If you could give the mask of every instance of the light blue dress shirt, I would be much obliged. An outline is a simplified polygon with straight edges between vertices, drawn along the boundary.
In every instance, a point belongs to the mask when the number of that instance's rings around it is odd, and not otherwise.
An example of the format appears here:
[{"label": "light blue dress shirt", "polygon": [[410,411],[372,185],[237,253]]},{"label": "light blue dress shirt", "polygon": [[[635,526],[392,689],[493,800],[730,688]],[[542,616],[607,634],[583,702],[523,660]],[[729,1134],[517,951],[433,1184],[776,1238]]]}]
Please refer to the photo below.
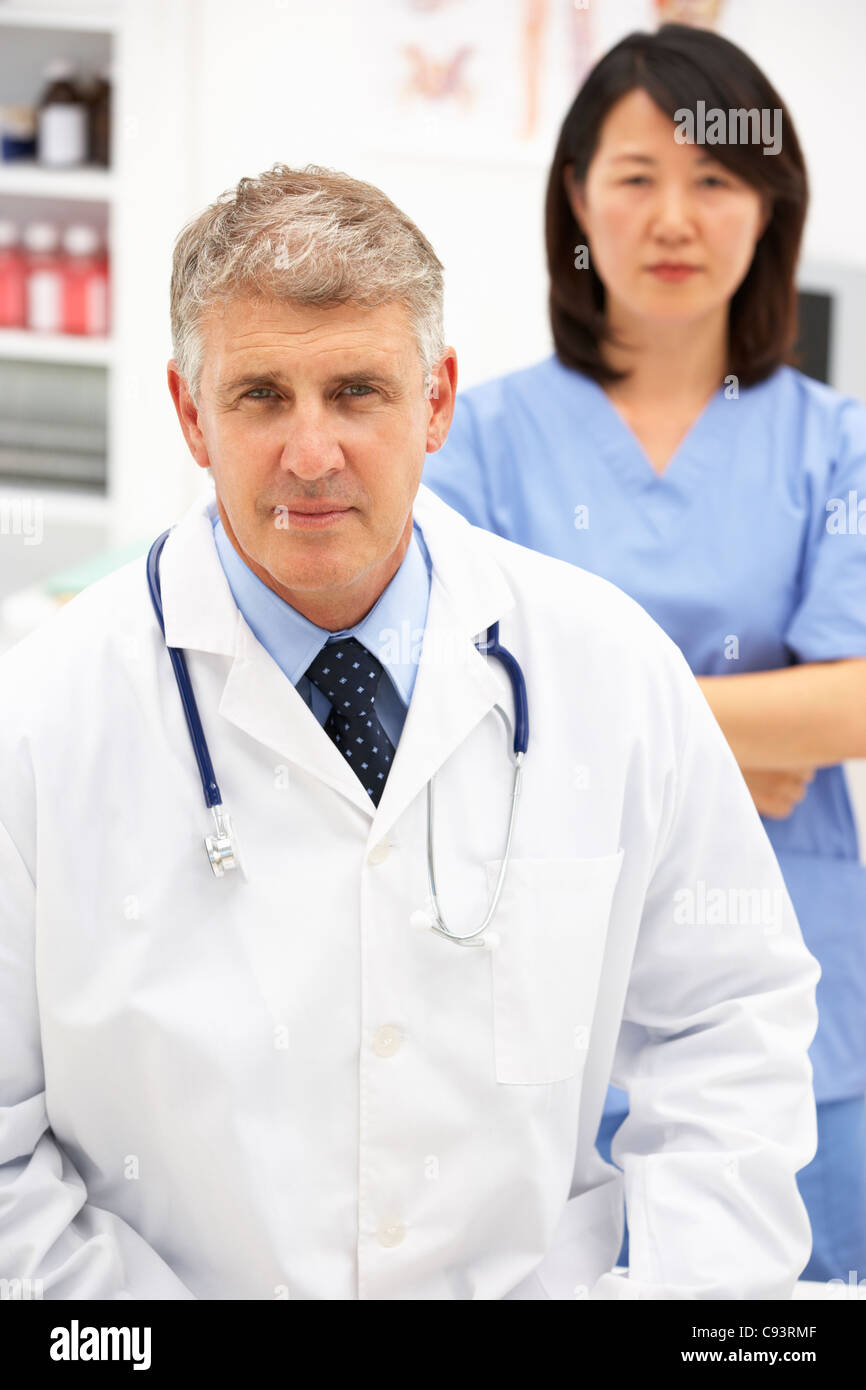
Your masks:
[{"label": "light blue dress shirt", "polygon": [[432,563],[419,526],[413,522],[413,534],[400,567],[366,616],[356,626],[333,633],[312,623],[267,585],[245,564],[226,534],[217,511],[212,521],[216,549],[233,597],[249,627],[324,726],[332,705],[323,692],[312,686],[304,672],[327,641],[352,636],[379,658],[386,670],[376,701],[376,712],[393,746],[397,748],[417,675],[417,663],[426,623]]}]

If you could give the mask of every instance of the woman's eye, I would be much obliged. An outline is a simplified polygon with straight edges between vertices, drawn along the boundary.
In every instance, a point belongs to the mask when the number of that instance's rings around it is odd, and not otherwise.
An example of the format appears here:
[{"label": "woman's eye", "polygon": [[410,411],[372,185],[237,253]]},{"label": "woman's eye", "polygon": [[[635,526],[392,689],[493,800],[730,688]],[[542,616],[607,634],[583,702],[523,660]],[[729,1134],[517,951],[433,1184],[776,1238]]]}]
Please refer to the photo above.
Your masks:
[{"label": "woman's eye", "polygon": [[723,187],[727,186],[727,180],[718,176],[708,175],[702,179],[702,184],[714,187]]},{"label": "woman's eye", "polygon": [[647,176],[633,176],[624,180],[625,183],[630,184],[640,184],[649,182]]}]

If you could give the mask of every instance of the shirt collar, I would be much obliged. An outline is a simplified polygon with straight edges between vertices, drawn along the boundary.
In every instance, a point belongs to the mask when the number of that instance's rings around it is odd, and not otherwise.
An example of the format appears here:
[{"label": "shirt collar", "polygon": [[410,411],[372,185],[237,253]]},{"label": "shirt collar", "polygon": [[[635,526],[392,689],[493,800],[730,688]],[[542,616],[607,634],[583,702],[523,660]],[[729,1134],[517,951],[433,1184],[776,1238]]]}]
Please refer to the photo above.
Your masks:
[{"label": "shirt collar", "polygon": [[215,547],[236,604],[253,633],[290,680],[296,686],[321,648],[331,637],[352,635],[379,658],[407,707],[416,681],[419,650],[426,622],[430,588],[431,561],[418,522],[413,520],[413,533],[402,563],[368,614],[356,626],[333,633],[311,622],[260,579],[242,559],[225,533],[216,507],[212,519]]}]

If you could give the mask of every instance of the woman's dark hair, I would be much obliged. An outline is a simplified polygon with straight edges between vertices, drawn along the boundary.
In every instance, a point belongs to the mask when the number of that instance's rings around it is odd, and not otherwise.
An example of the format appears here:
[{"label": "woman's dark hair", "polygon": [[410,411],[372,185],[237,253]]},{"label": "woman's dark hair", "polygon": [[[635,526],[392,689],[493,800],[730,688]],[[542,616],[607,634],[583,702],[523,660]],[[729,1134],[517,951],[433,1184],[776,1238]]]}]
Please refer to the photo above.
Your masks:
[{"label": "woman's dark hair", "polygon": [[610,340],[605,321],[605,289],[594,268],[575,270],[574,247],[589,244],[586,234],[574,215],[562,180],[566,164],[573,163],[572,180],[582,182],[596,150],[603,121],[615,102],[641,88],[672,121],[685,109],[697,116],[697,102],[725,111],[742,109],[781,110],[783,137],[780,152],[767,156],[756,142],[706,145],[715,159],[768,198],[772,211],[745,278],[733,296],[730,308],[728,369],[744,386],[760,381],[791,357],[797,331],[796,267],[808,200],[807,176],[801,149],[787,108],[762,72],[740,48],[713,32],[683,25],[665,24],[655,34],[636,32],[626,37],[596,64],[580,89],[562,125],[548,181],[546,199],[546,242],[550,287],[549,306],[555,350],[561,361],[602,383],[628,375],[614,370],[602,359],[601,342]]}]

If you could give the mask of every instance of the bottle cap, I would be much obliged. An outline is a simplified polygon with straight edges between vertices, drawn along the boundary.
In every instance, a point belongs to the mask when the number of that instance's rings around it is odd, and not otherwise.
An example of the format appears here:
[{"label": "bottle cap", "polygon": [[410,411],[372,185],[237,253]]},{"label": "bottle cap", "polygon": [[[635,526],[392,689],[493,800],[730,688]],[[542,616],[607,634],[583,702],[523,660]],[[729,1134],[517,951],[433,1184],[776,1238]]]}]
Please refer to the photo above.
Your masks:
[{"label": "bottle cap", "polygon": [[97,72],[93,69],[79,70],[76,81],[76,85],[79,91],[89,96],[95,92],[101,84]]},{"label": "bottle cap", "polygon": [[68,254],[86,256],[96,254],[100,248],[101,240],[97,231],[88,225],[74,224],[66,228],[62,237],[63,248]]},{"label": "bottle cap", "polygon": [[24,228],[23,243],[30,252],[50,252],[57,248],[59,237],[58,229],[54,224],[42,222],[31,222]]},{"label": "bottle cap", "polygon": [[75,65],[70,59],[61,57],[52,60],[43,66],[43,76],[48,79],[53,80],[60,80],[72,78],[75,72]]}]

